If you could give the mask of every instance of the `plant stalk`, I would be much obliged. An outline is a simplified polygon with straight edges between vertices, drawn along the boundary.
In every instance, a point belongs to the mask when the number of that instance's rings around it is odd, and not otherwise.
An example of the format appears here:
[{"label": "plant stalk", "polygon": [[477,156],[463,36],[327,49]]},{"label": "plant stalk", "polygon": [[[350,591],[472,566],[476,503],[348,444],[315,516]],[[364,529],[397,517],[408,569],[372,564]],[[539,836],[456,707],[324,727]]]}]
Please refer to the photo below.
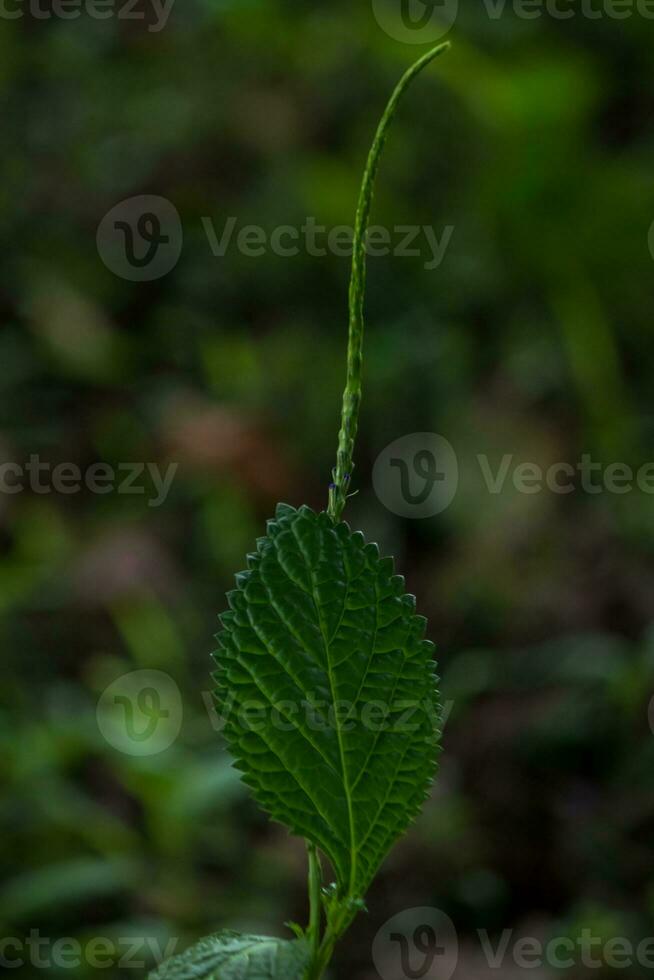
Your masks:
[{"label": "plant stalk", "polygon": [[307,847],[309,864],[308,881],[308,886],[310,905],[310,919],[308,933],[311,942],[314,960],[317,955],[320,947],[321,939],[321,897],[322,877],[320,861],[316,847],[312,842],[307,841]]},{"label": "plant stalk", "polygon": [[376,179],[381,156],[390,126],[401,98],[415,77],[439,55],[450,47],[450,42],[444,42],[429,51],[410,67],[395,88],[382,117],[369,153],[362,181],[356,214],[349,296],[349,319],[346,386],[344,393],[336,462],[329,491],[328,513],[335,523],[340,520],[349,492],[354,464],[353,459],[362,393],[362,369],[366,272],[367,235]]},{"label": "plant stalk", "polygon": [[[439,55],[450,47],[449,41],[440,44],[425,54],[408,69],[395,88],[379,123],[368,157],[361,185],[356,214],[349,296],[349,316],[346,387],[344,393],[336,462],[329,491],[328,513],[334,522],[340,521],[349,493],[362,392],[362,371],[367,244],[367,236],[376,179],[389,128],[402,97],[414,78]],[[312,958],[304,980],[321,980],[330,962],[336,942],[348,928],[357,913],[352,903],[358,898],[349,894],[335,916],[328,914],[325,934],[320,938],[321,917],[321,866],[315,846],[307,841],[309,860],[310,923],[308,933],[312,947]]]}]

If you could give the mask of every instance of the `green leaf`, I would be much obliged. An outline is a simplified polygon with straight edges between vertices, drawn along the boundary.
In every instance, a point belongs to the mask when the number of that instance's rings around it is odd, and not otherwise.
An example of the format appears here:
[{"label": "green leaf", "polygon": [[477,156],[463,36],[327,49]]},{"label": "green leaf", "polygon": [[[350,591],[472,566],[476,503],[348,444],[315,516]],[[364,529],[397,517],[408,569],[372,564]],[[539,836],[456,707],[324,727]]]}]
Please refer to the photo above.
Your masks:
[{"label": "green leaf", "polygon": [[404,579],[393,574],[392,558],[380,559],[378,549],[343,523],[334,524],[327,514],[280,504],[266,536],[258,541],[257,553],[248,557],[249,571],[237,575],[237,589],[228,595],[230,610],[220,618],[224,629],[218,635],[217,697],[226,720],[225,735],[246,781],[271,816],[318,846],[333,864],[341,896],[362,896],[393,843],[420,811],[436,769],[438,712],[433,644],[423,638],[427,621],[415,614],[415,599],[404,594]]},{"label": "green leaf", "polygon": [[309,962],[310,948],[306,941],[289,941],[280,939],[247,935],[225,931],[203,939],[183,953],[167,960],[156,970],[150,973],[150,980],[300,980]]}]

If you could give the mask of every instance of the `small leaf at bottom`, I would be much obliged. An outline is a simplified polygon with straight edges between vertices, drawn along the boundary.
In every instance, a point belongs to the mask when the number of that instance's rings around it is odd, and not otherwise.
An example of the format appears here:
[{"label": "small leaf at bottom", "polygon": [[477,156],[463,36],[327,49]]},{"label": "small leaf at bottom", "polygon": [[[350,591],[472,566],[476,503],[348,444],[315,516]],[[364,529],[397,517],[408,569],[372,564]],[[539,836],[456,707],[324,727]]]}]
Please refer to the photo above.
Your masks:
[{"label": "small leaf at bottom", "polygon": [[201,940],[181,954],[168,959],[156,970],[150,973],[150,980],[301,980],[309,962],[310,952],[308,943],[304,940],[290,941],[274,938],[246,935],[224,931]]}]

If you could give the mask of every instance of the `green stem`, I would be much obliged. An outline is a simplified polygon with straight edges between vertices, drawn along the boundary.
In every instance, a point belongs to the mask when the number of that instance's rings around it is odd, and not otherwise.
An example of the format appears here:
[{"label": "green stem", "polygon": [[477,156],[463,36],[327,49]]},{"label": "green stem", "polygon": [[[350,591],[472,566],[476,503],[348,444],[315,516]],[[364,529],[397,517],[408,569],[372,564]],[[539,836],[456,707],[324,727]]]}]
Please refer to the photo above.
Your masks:
[{"label": "green stem", "polygon": [[366,277],[366,241],[376,178],[389,127],[401,98],[413,80],[432,60],[450,47],[450,42],[445,42],[430,50],[409,68],[396,87],[388,103],[377,130],[367,161],[360,192],[356,215],[349,297],[349,329],[347,363],[347,380],[343,398],[341,425],[338,442],[337,459],[329,494],[328,512],[334,521],[340,520],[347,499],[353,468],[353,459],[362,390],[362,361],[364,326],[364,304]]},{"label": "green stem", "polygon": [[336,944],[350,926],[357,913],[356,909],[348,907],[347,903],[337,911],[333,920],[328,921],[324,936],[318,950],[313,951],[311,964],[308,970],[306,980],[321,980],[331,960]]},{"label": "green stem", "polygon": [[308,885],[310,904],[310,919],[308,933],[312,946],[313,958],[316,958],[320,947],[321,937],[321,895],[322,877],[320,861],[315,845],[307,840],[307,847],[309,863]]},{"label": "green stem", "polygon": [[[356,215],[351,276],[349,290],[349,320],[346,387],[344,393],[336,463],[329,495],[328,513],[335,522],[340,520],[347,499],[353,467],[353,459],[362,390],[362,368],[367,234],[377,172],[390,125],[403,95],[415,77],[435,58],[451,46],[448,41],[430,50],[409,68],[394,90],[379,124],[368,157],[361,186]],[[334,914],[328,914],[324,936],[320,939],[321,911],[321,872],[319,858],[314,845],[307,841],[309,857],[309,887],[311,910],[308,934],[312,945],[312,958],[306,974],[306,980],[321,980],[331,959],[336,942],[348,928],[356,914],[354,903],[356,897],[348,894]]]}]

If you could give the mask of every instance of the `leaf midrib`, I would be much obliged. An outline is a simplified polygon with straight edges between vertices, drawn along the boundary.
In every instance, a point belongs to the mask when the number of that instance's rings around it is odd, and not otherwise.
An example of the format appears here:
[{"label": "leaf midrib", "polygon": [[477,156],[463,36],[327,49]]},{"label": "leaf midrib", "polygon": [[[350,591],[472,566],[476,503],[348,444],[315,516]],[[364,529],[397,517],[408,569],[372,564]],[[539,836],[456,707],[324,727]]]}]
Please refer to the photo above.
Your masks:
[{"label": "leaf midrib", "polygon": [[[353,895],[356,878],[357,855],[355,838],[353,804],[346,763],[342,731],[337,711],[334,711],[334,722],[336,730],[348,816],[350,844],[350,878],[348,890],[348,895]],[[320,631],[324,646],[328,677],[332,702],[336,705],[335,686],[330,655],[331,646],[328,631],[324,622],[316,591],[313,568],[306,555],[301,541],[296,532],[296,522],[291,522],[291,530],[307,570],[311,584],[311,597],[315,607]],[[324,558],[322,535],[320,541],[320,556]],[[347,592],[344,601],[344,605],[347,598]],[[347,580],[349,587],[349,576]]]}]

